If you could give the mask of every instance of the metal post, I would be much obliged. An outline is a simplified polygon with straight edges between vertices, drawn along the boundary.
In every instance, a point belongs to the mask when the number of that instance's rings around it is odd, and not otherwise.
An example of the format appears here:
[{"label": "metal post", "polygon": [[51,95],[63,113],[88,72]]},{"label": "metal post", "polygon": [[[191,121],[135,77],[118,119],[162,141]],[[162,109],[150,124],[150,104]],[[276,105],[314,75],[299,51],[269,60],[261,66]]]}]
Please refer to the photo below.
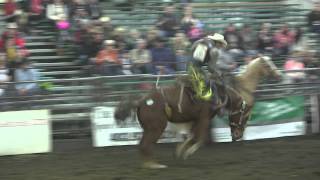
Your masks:
[{"label": "metal post", "polygon": [[312,133],[318,133],[320,129],[319,111],[319,106],[318,95],[312,95],[310,96],[311,104],[311,114],[312,122],[311,127]]}]

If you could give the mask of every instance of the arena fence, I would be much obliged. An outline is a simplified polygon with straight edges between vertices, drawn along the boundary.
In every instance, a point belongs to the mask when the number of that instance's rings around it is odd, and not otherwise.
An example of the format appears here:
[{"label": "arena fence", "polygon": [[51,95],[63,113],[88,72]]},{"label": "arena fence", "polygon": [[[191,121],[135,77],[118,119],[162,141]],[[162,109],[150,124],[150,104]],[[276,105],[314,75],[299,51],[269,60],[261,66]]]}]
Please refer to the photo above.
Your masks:
[{"label": "arena fence", "polygon": [[[90,135],[90,116],[92,108],[100,106],[112,106],[116,105],[118,101],[129,95],[140,95],[146,93],[157,85],[161,86],[174,83],[177,76],[184,74],[158,75],[141,74],[137,75],[105,76],[70,79],[55,79],[35,81],[44,88],[41,92],[31,96],[19,96],[15,93],[14,82],[6,83],[1,84],[8,87],[6,95],[0,98],[1,111],[9,111],[30,110],[47,109],[51,111],[51,118],[53,122],[53,131],[54,135],[74,135],[79,134],[86,135]],[[283,83],[271,81],[259,85],[256,94],[257,101],[275,99],[292,96],[305,96],[306,121],[313,125],[309,132],[319,132],[319,106],[318,99],[320,84],[320,79],[310,79],[304,81],[292,83]],[[319,70],[317,67],[304,70],[306,72],[315,72]],[[19,82],[22,83],[29,83],[27,82]]]}]

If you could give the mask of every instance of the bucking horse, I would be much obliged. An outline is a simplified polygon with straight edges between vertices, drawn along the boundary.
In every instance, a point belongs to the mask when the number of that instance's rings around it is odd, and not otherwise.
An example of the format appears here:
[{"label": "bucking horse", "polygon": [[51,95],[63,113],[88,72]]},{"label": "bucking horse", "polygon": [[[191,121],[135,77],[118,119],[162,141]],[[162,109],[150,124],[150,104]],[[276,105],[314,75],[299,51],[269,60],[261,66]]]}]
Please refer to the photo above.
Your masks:
[{"label": "bucking horse", "polygon": [[209,130],[210,121],[215,117],[221,108],[227,109],[229,114],[229,123],[231,130],[232,140],[235,141],[241,139],[254,104],[254,93],[260,80],[266,77],[281,78],[281,74],[269,57],[265,56],[251,61],[247,66],[246,70],[242,73],[234,76],[234,86],[224,88],[218,85],[216,89],[218,95],[224,96],[224,101],[214,108],[211,101],[196,100],[184,83],[178,83],[153,90],[145,96],[137,98],[129,98],[119,103],[115,111],[114,116],[118,123],[125,120],[130,115],[132,111],[136,111],[139,122],[143,130],[142,138],[140,142],[139,147],[143,160],[143,167],[148,168],[166,168],[167,166],[159,163],[153,159],[153,148],[164,131],[169,121],[170,122],[177,125],[184,125],[185,131],[190,133],[184,142],[178,144],[176,148],[176,156],[185,159],[192,155],[203,144]]}]

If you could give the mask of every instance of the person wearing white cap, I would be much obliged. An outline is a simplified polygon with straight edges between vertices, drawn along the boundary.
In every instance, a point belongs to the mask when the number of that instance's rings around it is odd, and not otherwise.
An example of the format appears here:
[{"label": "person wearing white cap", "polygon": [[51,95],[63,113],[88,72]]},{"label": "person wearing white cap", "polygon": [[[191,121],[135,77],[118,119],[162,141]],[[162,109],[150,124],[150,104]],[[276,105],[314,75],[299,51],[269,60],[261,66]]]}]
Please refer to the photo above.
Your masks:
[{"label": "person wearing white cap", "polygon": [[216,92],[212,92],[212,88],[210,85],[207,85],[208,79],[206,73],[200,68],[205,65],[208,65],[208,69],[211,74],[209,78],[213,78],[215,82],[220,82],[221,85],[223,82],[219,71],[217,67],[217,62],[219,54],[220,49],[227,47],[227,43],[222,34],[214,33],[203,38],[197,41],[192,45],[191,52],[192,60],[188,67],[188,73],[191,78],[194,82],[193,83],[193,87],[195,91],[197,97],[203,100],[208,100],[206,101],[212,100],[212,97],[216,97],[215,100],[216,102],[220,100],[217,96]]}]

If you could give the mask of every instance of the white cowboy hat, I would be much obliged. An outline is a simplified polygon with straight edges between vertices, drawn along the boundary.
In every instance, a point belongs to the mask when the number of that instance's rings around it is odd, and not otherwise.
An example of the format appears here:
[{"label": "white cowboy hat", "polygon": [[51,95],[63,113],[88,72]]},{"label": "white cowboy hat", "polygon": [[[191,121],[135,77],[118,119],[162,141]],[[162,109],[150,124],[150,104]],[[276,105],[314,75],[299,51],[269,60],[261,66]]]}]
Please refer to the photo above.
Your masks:
[{"label": "white cowboy hat", "polygon": [[17,24],[15,23],[9,23],[7,26],[8,29],[16,29],[17,28]]},{"label": "white cowboy hat", "polygon": [[106,45],[114,45],[115,43],[115,41],[113,40],[105,40],[104,43]]},{"label": "white cowboy hat", "polygon": [[215,41],[220,42],[225,46],[223,47],[227,47],[227,43],[228,44],[226,40],[225,40],[223,35],[216,33],[214,35],[210,35],[206,37]]},{"label": "white cowboy hat", "polygon": [[105,16],[100,18],[99,17],[99,21],[104,22],[108,22],[112,19],[109,17]]}]

